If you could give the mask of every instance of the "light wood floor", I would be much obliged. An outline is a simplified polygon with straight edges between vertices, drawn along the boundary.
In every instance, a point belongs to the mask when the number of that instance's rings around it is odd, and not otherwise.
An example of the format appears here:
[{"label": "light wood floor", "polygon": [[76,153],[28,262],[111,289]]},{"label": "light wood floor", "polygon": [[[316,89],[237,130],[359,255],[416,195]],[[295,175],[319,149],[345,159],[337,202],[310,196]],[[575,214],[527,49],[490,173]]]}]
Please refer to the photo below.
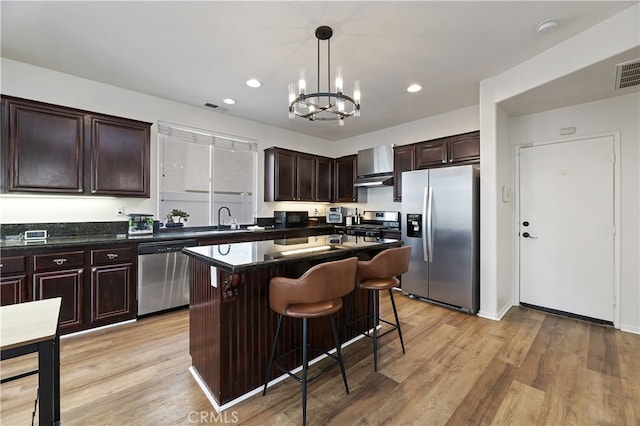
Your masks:
[{"label": "light wood floor", "polygon": [[[379,351],[379,372],[373,373],[370,339],[363,339],[343,350],[351,393],[346,396],[337,367],[310,384],[308,404],[309,425],[463,425],[640,425],[640,336],[578,321],[520,308],[512,308],[502,321],[497,322],[457,312],[396,294],[407,351],[403,356],[396,334],[386,335]],[[63,338],[61,346],[61,408],[63,425],[184,425],[214,423],[230,423],[254,425],[299,425],[301,417],[300,385],[290,379],[269,388],[266,398],[258,394],[220,414],[215,413],[188,371],[188,316],[185,310],[86,334]],[[30,425],[37,379],[32,376],[1,385],[1,425]],[[35,358],[2,361],[2,378],[36,365]],[[389,307],[388,301],[383,298],[383,307]]]}]

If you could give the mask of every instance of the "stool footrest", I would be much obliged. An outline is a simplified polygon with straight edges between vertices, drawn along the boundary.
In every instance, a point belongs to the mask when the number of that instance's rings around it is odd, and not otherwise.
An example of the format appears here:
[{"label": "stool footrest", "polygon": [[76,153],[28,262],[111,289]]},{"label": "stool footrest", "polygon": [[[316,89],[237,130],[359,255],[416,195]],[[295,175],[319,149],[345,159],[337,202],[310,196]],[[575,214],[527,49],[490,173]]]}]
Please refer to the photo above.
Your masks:
[{"label": "stool footrest", "polygon": [[[317,378],[325,372],[332,368],[336,365],[339,365],[339,360],[337,356],[325,350],[312,345],[307,346],[319,354],[323,354],[330,358],[334,361],[330,364],[324,367],[313,376],[309,378],[307,378],[307,382],[310,382]],[[302,383],[302,378],[297,375],[293,373],[288,369],[279,364],[278,360],[279,360],[289,355],[294,352],[300,351],[303,347],[297,347],[275,358],[273,362],[273,366],[279,370],[287,374],[291,377],[296,380],[300,383]]]},{"label": "stool footrest", "polygon": [[[370,338],[373,338],[372,334],[370,329],[366,331],[360,331],[354,327],[350,326],[352,324],[373,318],[371,315],[366,315],[361,317],[347,323],[344,327],[356,331],[358,331],[360,335],[363,335]],[[397,324],[378,317],[378,321],[386,324],[393,327],[377,335],[378,338],[382,337],[386,335],[391,332],[396,331],[398,328]]]}]

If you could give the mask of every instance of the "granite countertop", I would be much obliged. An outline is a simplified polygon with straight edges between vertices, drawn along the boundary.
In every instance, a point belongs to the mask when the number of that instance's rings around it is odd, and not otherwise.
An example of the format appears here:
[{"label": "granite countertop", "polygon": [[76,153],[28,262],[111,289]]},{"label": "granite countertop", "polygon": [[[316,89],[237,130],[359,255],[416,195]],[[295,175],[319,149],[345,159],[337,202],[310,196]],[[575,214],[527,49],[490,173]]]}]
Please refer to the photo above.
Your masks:
[{"label": "granite countertop", "polygon": [[267,267],[272,265],[298,261],[302,259],[326,259],[343,258],[345,253],[376,249],[383,249],[402,245],[402,241],[391,239],[384,239],[336,234],[296,238],[292,238],[203,246],[184,248],[182,252],[233,274],[239,273],[261,267]]},{"label": "granite countertop", "polygon": [[310,228],[317,229],[325,227],[329,233],[333,226],[329,225],[324,226],[319,225],[317,226],[302,228],[269,228],[258,230],[253,230],[245,228],[235,230],[227,229],[217,229],[214,227],[182,228],[178,230],[162,230],[153,234],[139,235],[117,234],[93,235],[79,235],[59,237],[51,237],[45,240],[5,239],[0,240],[0,249],[13,249],[43,247],[61,247],[75,245],[110,244],[115,243],[130,243],[162,241],[196,238],[223,236],[231,236],[239,234],[250,234],[248,233],[264,234],[280,232],[290,230],[291,231]]}]

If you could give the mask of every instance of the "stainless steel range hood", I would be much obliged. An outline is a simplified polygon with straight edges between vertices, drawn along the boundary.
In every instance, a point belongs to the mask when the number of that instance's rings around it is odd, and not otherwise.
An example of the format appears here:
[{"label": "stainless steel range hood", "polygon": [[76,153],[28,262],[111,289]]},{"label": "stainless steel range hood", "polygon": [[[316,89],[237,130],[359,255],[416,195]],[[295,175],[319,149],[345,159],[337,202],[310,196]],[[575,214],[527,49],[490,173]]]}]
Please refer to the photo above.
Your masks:
[{"label": "stainless steel range hood", "polygon": [[391,145],[386,145],[358,151],[357,168],[357,178],[354,185],[358,187],[374,187],[389,186],[393,185],[393,149]]}]

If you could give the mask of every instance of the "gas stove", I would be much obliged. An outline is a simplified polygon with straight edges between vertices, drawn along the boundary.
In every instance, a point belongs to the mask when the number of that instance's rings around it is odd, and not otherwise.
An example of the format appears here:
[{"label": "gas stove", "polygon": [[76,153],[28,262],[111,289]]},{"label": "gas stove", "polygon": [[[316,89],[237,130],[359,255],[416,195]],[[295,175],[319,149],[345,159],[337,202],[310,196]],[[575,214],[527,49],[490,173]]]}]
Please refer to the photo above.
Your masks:
[{"label": "gas stove", "polygon": [[345,228],[345,234],[350,235],[380,238],[383,230],[400,230],[400,212],[382,211],[365,211],[362,217],[360,224],[350,225]]}]

